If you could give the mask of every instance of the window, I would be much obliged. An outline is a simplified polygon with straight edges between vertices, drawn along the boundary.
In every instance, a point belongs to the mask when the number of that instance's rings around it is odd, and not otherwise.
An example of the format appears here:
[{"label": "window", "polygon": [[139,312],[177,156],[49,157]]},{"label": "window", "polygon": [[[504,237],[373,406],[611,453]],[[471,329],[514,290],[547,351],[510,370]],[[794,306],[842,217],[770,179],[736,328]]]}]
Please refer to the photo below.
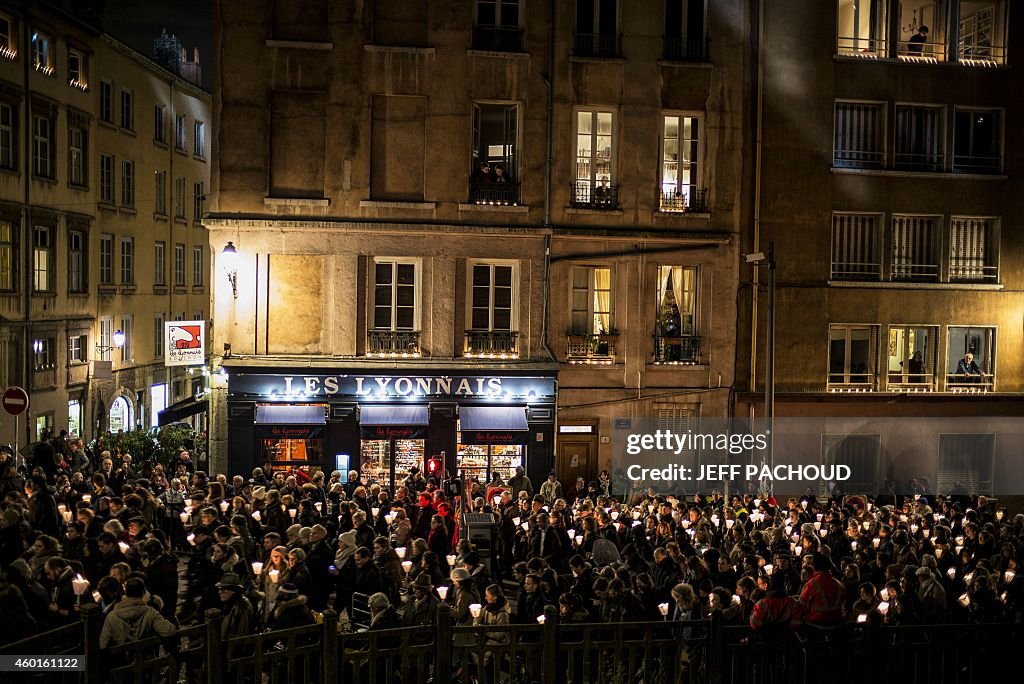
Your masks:
[{"label": "window", "polygon": [[174,199],[174,210],[175,218],[180,219],[186,219],[185,208],[185,177],[180,176],[175,178]]},{"label": "window", "polygon": [[662,265],[658,267],[656,322],[655,335],[655,362],[667,362],[697,363],[699,359],[699,347],[697,333],[697,294],[698,272],[697,267],[669,266]]},{"label": "window", "polygon": [[69,364],[77,364],[84,363],[88,360],[86,354],[88,347],[88,335],[84,334],[70,334],[68,340],[68,360]]},{"label": "window", "polygon": [[121,107],[120,128],[131,131],[134,130],[134,96],[133,91],[126,89],[122,89],[121,94]]},{"label": "window", "polygon": [[17,290],[18,236],[17,227],[9,221],[0,221],[0,291],[7,292],[13,292]]},{"label": "window", "polygon": [[664,58],[671,60],[705,60],[705,0],[665,0],[665,13]]},{"label": "window", "polygon": [[154,245],[154,286],[166,286],[165,267],[165,257],[166,243],[162,241],[157,241]]},{"label": "window", "polygon": [[100,240],[100,285],[109,285],[113,284],[113,271],[112,267],[113,249],[113,235],[101,235]]},{"label": "window", "polygon": [[175,245],[174,260],[174,285],[177,287],[185,287],[185,245],[180,243]]},{"label": "window", "polygon": [[982,391],[993,387],[996,370],[995,363],[995,329],[986,327],[959,327],[949,326],[948,331],[946,384],[949,389],[957,390]]},{"label": "window", "polygon": [[827,434],[822,436],[822,464],[826,466],[847,465],[852,473],[850,479],[842,484],[847,491],[877,491],[879,482],[878,475],[879,456],[881,451],[879,434],[857,434],[837,435]]},{"label": "window", "polygon": [[418,283],[417,262],[377,260],[374,263],[374,300],[373,327],[377,330],[418,330]]},{"label": "window", "polygon": [[596,110],[577,110],[576,115],[576,175],[572,192],[572,205],[581,207],[613,209],[618,206],[614,172],[614,131],[615,117],[613,112]]},{"label": "window", "polygon": [[51,228],[47,226],[35,226],[33,232],[33,291],[38,292],[52,292],[53,284],[51,276],[52,270],[52,261]]},{"label": "window", "polygon": [[949,281],[979,281],[998,282],[998,259],[999,243],[998,220],[990,218],[951,216],[949,276]]},{"label": "window", "polygon": [[113,178],[114,170],[114,156],[107,154],[100,154],[100,201],[106,203],[113,204],[115,200],[114,193],[114,182]]},{"label": "window", "polygon": [[932,385],[934,381],[934,361],[936,357],[937,339],[935,329],[928,327],[893,326],[889,328],[888,351],[888,382],[889,386],[910,385]]},{"label": "window", "polygon": [[48,36],[38,31],[34,31],[31,39],[32,55],[32,62],[35,69],[47,75],[53,75],[55,70],[53,65],[54,59],[52,39]]},{"label": "window", "polygon": [[112,97],[113,86],[110,81],[104,80],[100,82],[100,100],[99,117],[102,122],[113,123],[113,95]]},{"label": "window", "polygon": [[680,211],[693,210],[700,211],[706,209],[700,186],[700,158],[699,143],[701,120],[699,116],[673,115],[665,115],[663,121],[660,206],[661,211]]},{"label": "window", "polygon": [[70,230],[68,244],[68,292],[73,293],[86,293],[88,289],[87,277],[88,253],[86,249],[86,237],[84,232],[79,230]]},{"label": "window", "polygon": [[17,170],[17,128],[16,124],[17,108],[6,102],[0,102],[0,168],[11,170]]},{"label": "window", "polygon": [[204,127],[204,123],[197,121],[194,124],[194,155],[197,157],[204,157],[205,144]]},{"label": "window", "polygon": [[476,103],[474,107],[473,134],[474,138],[471,194],[473,203],[481,204],[515,205],[519,203],[518,186],[518,105]]},{"label": "window", "polygon": [[938,253],[939,245],[938,226],[942,217],[930,216],[914,216],[894,215],[892,221],[892,251],[891,274],[893,280],[936,281],[939,275]]},{"label": "window", "polygon": [[130,285],[134,284],[134,242],[132,237],[121,238],[121,285]]},{"label": "window", "polygon": [[831,325],[830,330],[829,363],[828,384],[841,386],[858,385],[873,389],[875,374],[877,339],[877,326],[861,325]]},{"label": "window", "polygon": [[834,153],[833,165],[837,167],[856,168],[880,168],[884,160],[884,104],[878,103],[846,102],[836,102],[835,109]]},{"label": "window", "polygon": [[1008,9],[1005,5],[1001,7],[994,2],[972,2],[962,1],[959,6],[959,31],[958,50],[960,62],[967,65],[978,66],[994,66],[1006,63],[1006,24]]},{"label": "window", "polygon": [[69,170],[68,182],[72,185],[83,187],[87,185],[87,161],[88,157],[87,142],[87,130],[79,126],[68,126],[68,138],[69,152],[68,156]]},{"label": "window", "polygon": [[835,280],[877,280],[881,277],[880,238],[881,215],[873,214],[835,213],[832,219],[832,249],[831,278]]},{"label": "window", "polygon": [[87,62],[86,56],[80,51],[73,49],[69,49],[68,58],[69,85],[84,91],[88,89]]},{"label": "window", "polygon": [[476,0],[476,19],[473,36],[473,48],[479,50],[513,52],[520,52],[523,48],[523,30],[521,24],[521,15],[520,0]]},{"label": "window", "polygon": [[193,287],[202,287],[204,280],[203,276],[204,268],[203,250],[202,246],[195,246],[193,249]]},{"label": "window", "polygon": [[121,358],[122,362],[127,362],[132,361],[134,357],[133,350],[133,319],[132,315],[123,315],[121,318],[121,325],[120,329],[123,333],[124,337],[124,343],[121,349]]},{"label": "window", "polygon": [[101,317],[99,321],[100,325],[99,344],[99,360],[107,361],[111,361],[111,352],[113,345],[113,321],[111,317]]},{"label": "window", "polygon": [[54,151],[54,138],[53,121],[49,116],[39,115],[33,115],[33,171],[36,176],[53,179],[55,176]]},{"label": "window", "polygon": [[176,149],[184,151],[186,148],[186,141],[185,118],[182,114],[181,116],[176,116],[175,123],[175,133],[176,131],[175,145]]},{"label": "window", "polygon": [[33,370],[45,370],[54,367],[54,351],[51,339],[43,337],[44,338],[37,338],[33,340]]},{"label": "window", "polygon": [[164,356],[164,338],[165,318],[164,313],[154,313],[153,341],[154,353],[154,357],[160,357]]},{"label": "window", "polygon": [[983,173],[999,173],[1002,169],[1002,136],[1000,111],[971,111],[957,108],[955,115],[953,171]]},{"label": "window", "polygon": [[154,206],[154,213],[162,215],[166,215],[166,189],[167,175],[165,170],[160,170],[154,173],[155,183]]},{"label": "window", "polygon": [[203,207],[205,198],[204,185],[202,182],[194,183],[194,195],[193,220],[197,222],[201,221],[203,213]]},{"label": "window", "polygon": [[17,57],[17,52],[14,41],[15,30],[13,21],[9,18],[4,16],[0,16],[0,57],[12,60]]},{"label": "window", "polygon": [[130,160],[122,160],[121,175],[121,204],[125,207],[134,207],[134,162]]},{"label": "window", "polygon": [[578,335],[597,335],[610,333],[615,329],[612,311],[612,271],[609,267],[577,266],[572,269],[572,290],[571,333]]},{"label": "window", "polygon": [[166,143],[166,126],[165,121],[166,107],[161,104],[156,104],[154,110],[154,138],[155,142]]},{"label": "window", "polygon": [[618,0],[577,0],[576,9],[576,29],[574,37],[574,54],[578,56],[617,57],[621,56],[621,42],[618,27]]},{"label": "window", "polygon": [[479,331],[511,331],[515,328],[513,320],[514,285],[514,264],[487,264],[478,263],[472,265],[472,279],[470,303],[471,313],[470,328]]},{"label": "window", "polygon": [[942,172],[944,163],[943,146],[944,131],[943,120],[943,108],[911,105],[896,105],[895,114],[895,168],[903,170]]},{"label": "window", "polygon": [[993,492],[995,434],[939,434],[939,459],[935,492],[944,495],[956,494],[982,495],[991,496]]},{"label": "window", "polygon": [[886,17],[888,0],[838,0],[837,53],[850,55],[877,57],[886,55],[886,39],[888,28]]}]

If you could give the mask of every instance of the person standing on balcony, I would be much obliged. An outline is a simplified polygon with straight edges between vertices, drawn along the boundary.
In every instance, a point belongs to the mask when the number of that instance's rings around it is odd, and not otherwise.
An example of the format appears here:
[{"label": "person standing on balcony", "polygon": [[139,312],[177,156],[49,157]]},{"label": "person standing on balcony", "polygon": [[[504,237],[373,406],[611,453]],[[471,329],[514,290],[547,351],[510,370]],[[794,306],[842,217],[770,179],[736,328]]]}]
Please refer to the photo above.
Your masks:
[{"label": "person standing on balcony", "polygon": [[923,54],[929,30],[927,26],[922,25],[918,28],[918,32],[910,37],[907,48],[910,53]]},{"label": "person standing on balcony", "polygon": [[965,382],[978,383],[982,382],[985,375],[986,375],[979,365],[974,360],[974,356],[971,352],[967,352],[963,358],[958,363],[956,374],[956,378],[957,382]]}]

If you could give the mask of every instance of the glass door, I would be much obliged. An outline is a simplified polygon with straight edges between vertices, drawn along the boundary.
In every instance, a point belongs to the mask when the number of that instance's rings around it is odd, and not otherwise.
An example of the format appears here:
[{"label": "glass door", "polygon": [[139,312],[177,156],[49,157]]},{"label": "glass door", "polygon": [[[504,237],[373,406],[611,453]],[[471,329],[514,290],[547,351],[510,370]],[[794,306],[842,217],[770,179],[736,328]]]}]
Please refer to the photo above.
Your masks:
[{"label": "glass door", "polygon": [[361,440],[360,473],[369,482],[390,483],[392,444],[391,440]]}]

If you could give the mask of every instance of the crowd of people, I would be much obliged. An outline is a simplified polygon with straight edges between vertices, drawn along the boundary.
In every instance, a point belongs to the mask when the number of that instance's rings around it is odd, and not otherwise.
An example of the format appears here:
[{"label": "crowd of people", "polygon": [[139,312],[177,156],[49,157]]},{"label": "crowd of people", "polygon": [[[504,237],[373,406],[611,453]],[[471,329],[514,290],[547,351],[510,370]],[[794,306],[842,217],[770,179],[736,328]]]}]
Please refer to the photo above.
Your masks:
[{"label": "crowd of people", "polygon": [[[0,645],[76,621],[83,605],[95,602],[104,613],[101,648],[152,636],[171,637],[180,626],[201,621],[208,608],[221,610],[223,639],[313,623],[327,608],[335,609],[347,627],[375,629],[434,625],[440,604],[448,604],[454,625],[480,625],[480,638],[504,639],[494,626],[536,623],[551,605],[563,623],[699,620],[716,614],[725,625],[748,625],[750,638],[785,638],[806,625],[1021,622],[1024,603],[1019,565],[1024,544],[1024,514],[1010,515],[984,498],[903,497],[889,501],[858,497],[819,500],[812,495],[780,501],[769,495],[680,499],[643,491],[624,500],[609,493],[609,477],[563,490],[553,471],[537,490],[521,470],[506,483],[497,477],[489,483],[436,482],[415,471],[393,490],[352,473],[273,472],[261,467],[244,476],[207,475],[182,451],[173,467],[133,463],[129,453],[86,453],[81,442],[40,443],[29,463],[20,469],[9,457],[0,463],[0,613]],[[485,513],[494,518],[490,544],[469,542],[463,513]]]}]

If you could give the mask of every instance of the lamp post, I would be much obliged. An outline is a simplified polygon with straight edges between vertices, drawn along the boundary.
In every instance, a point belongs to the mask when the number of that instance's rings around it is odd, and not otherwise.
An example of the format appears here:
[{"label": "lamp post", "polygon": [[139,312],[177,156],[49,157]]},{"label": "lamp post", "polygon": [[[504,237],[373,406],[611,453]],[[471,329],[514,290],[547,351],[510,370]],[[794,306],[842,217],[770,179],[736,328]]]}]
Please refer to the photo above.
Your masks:
[{"label": "lamp post", "polygon": [[[775,389],[774,371],[775,351],[775,287],[776,267],[774,241],[768,241],[767,252],[759,252],[745,255],[745,261],[755,267],[767,268],[767,291],[768,299],[766,317],[766,358],[765,381],[764,414],[765,418],[767,462],[770,469],[774,467],[774,437],[772,433],[773,428]],[[771,493],[773,493],[774,483],[772,478],[771,485]]]},{"label": "lamp post", "polygon": [[233,244],[230,240],[221,252],[221,258],[222,266],[226,274],[231,285],[234,300],[238,298],[237,287],[237,249]]}]

